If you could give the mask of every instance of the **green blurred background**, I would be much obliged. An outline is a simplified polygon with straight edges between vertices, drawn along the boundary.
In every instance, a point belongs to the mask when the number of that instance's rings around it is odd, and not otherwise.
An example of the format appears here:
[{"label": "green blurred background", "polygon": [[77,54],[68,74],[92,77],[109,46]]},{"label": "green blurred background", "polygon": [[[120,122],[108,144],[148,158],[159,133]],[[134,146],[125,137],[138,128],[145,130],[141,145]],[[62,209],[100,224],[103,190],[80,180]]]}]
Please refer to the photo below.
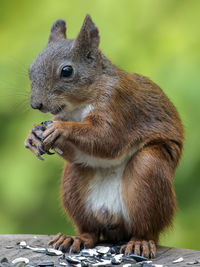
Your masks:
[{"label": "green blurred background", "polygon": [[174,227],[163,234],[159,243],[166,245],[196,249],[200,249],[200,181],[199,177],[200,165],[200,143],[199,139],[200,127],[200,29],[200,0],[194,0],[70,0],[36,0],[32,1],[28,0],[0,0],[0,233],[25,233],[54,234],[60,231],[67,233],[74,233],[73,227],[66,219],[60,203],[59,195],[60,179],[63,165],[63,161],[56,156],[47,156],[44,162],[40,161],[31,153],[25,149],[23,144],[29,130],[36,123],[50,119],[49,115],[43,114],[29,107],[29,94],[30,86],[27,74],[28,66],[42,49],[46,46],[51,25],[58,18],[66,19],[68,28],[68,37],[73,39],[77,35],[86,13],[90,14],[99,28],[101,36],[101,49],[114,63],[126,71],[144,74],[161,86],[176,106],[182,118],[186,134],[185,147],[182,160],[176,173],[175,184],[178,206],[177,216],[174,222]]}]

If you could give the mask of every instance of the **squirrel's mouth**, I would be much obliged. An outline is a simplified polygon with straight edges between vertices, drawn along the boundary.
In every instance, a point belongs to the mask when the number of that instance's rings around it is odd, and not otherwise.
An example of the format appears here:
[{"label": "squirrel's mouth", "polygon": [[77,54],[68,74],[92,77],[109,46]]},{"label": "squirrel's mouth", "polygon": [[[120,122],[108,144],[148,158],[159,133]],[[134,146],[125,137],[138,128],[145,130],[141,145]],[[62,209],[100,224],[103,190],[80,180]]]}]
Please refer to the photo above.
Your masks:
[{"label": "squirrel's mouth", "polygon": [[52,111],[51,110],[51,114],[56,115],[62,111],[65,107],[67,105],[64,104],[57,107],[57,108]]}]

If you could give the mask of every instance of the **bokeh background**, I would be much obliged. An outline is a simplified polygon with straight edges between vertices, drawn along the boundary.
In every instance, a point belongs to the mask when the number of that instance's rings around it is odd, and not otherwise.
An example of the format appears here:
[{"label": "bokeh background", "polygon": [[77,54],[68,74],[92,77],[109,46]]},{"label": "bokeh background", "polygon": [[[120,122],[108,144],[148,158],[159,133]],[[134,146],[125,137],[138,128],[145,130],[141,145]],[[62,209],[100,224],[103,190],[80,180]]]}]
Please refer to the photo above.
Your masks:
[{"label": "bokeh background", "polygon": [[147,76],[160,85],[176,106],[182,118],[186,135],[185,146],[182,160],[176,173],[175,184],[178,206],[174,227],[161,236],[160,244],[195,249],[200,249],[200,143],[199,139],[200,129],[200,48],[200,0],[194,0],[71,0],[33,0],[0,0],[0,233],[23,233],[54,234],[60,231],[73,234],[74,230],[70,222],[66,220],[59,198],[60,179],[63,165],[63,161],[57,156],[46,156],[43,162],[39,160],[31,153],[25,149],[23,144],[29,130],[36,123],[50,119],[50,116],[31,109],[29,105],[29,96],[30,86],[27,71],[29,65],[41,50],[46,46],[51,25],[58,18],[66,19],[68,28],[68,38],[74,38],[78,33],[86,13],[90,14],[99,28],[101,36],[101,50],[117,65],[129,72],[137,72]]}]

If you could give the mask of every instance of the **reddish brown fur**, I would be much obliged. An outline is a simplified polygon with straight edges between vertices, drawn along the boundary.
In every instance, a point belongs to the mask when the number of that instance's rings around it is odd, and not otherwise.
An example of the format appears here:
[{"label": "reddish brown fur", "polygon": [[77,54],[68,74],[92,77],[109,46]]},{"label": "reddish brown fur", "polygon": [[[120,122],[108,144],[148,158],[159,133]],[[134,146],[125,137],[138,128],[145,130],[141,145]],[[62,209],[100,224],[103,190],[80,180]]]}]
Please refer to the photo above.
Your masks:
[{"label": "reddish brown fur", "polygon": [[[96,59],[96,66],[91,70],[90,79],[86,87],[85,80],[81,81],[78,89],[74,87],[74,91],[70,93],[60,90],[58,94],[57,102],[49,105],[45,97],[43,101],[43,111],[52,111],[57,104],[70,103],[75,106],[85,104],[92,104],[94,109],[80,122],[67,121],[58,115],[54,116],[55,121],[43,134],[43,144],[46,151],[51,148],[60,148],[63,152],[62,157],[69,162],[65,166],[63,173],[61,194],[64,207],[81,235],[79,237],[80,241],[75,241],[60,235],[51,243],[65,249],[74,243],[73,248],[76,252],[80,246],[81,242],[90,247],[95,245],[101,235],[110,241],[131,240],[124,248],[126,253],[130,253],[135,247],[135,253],[140,254],[140,245],[145,256],[155,255],[154,243],[140,242],[142,240],[153,240],[157,242],[161,231],[171,224],[176,206],[173,185],[173,176],[181,155],[183,144],[183,128],[178,113],[173,105],[161,89],[149,79],[138,74],[128,74],[116,67],[97,49],[99,41],[98,31],[92,23],[89,17],[87,17],[82,28],[81,32],[75,42],[73,60],[83,56],[87,47],[91,45],[91,50]],[[137,148],[128,161],[122,176],[122,191],[124,203],[130,219],[130,225],[120,216],[108,214],[86,212],[85,208],[89,185],[96,172],[96,168],[92,166],[86,166],[75,163],[76,151],[81,151],[90,156],[109,160],[118,158],[131,152],[135,147]],[[33,77],[37,77],[37,66],[41,64],[42,56],[41,54],[32,67],[32,82],[36,81]],[[56,28],[55,38],[52,31],[50,37],[51,41],[60,37],[60,47],[64,36],[62,24],[60,34]],[[40,98],[32,86],[32,105]],[[87,27],[92,27],[93,34],[86,43],[85,35],[88,29]],[[41,85],[41,76],[37,81]],[[30,148],[35,153],[36,148]],[[71,40],[68,45],[71,47]],[[59,43],[55,43],[57,48]],[[56,83],[55,79],[52,83]]]}]

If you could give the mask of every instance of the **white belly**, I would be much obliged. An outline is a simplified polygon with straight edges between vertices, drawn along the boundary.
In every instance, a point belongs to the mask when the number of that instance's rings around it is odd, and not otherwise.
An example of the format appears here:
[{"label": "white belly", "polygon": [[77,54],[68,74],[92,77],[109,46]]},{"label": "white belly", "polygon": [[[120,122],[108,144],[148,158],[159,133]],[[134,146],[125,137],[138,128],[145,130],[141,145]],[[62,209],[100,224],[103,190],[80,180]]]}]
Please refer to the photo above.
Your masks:
[{"label": "white belly", "polygon": [[122,217],[129,223],[129,216],[126,210],[123,199],[122,194],[122,177],[124,169],[126,165],[127,161],[120,165],[110,168],[98,168],[95,175],[91,181],[89,187],[88,198],[87,196],[86,207],[88,212],[92,212],[93,214],[106,211],[110,216],[114,215]]}]

